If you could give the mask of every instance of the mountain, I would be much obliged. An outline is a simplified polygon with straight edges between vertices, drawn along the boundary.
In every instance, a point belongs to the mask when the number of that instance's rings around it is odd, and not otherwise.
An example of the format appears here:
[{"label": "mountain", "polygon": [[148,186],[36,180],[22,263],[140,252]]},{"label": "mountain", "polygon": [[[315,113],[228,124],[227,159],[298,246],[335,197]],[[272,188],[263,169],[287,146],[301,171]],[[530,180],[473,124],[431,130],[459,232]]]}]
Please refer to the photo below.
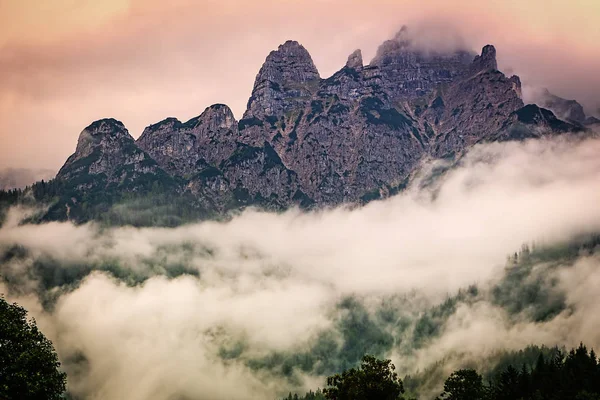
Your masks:
[{"label": "mountain", "polygon": [[147,127],[136,142],[121,123],[111,118],[95,122],[81,132],[76,150],[58,173],[63,195],[54,200],[52,219],[89,220],[82,204],[95,205],[97,214],[117,202],[160,192],[170,199],[186,197],[190,207],[198,210],[197,216],[218,215],[250,205],[279,210],[295,205],[306,207],[332,206],[348,203],[361,203],[391,195],[402,189],[421,161],[426,158],[458,158],[473,145],[488,141],[523,139],[582,130],[581,115],[575,112],[573,121],[561,121],[551,110],[523,103],[520,79],[516,76],[507,77],[497,69],[496,48],[487,44],[478,55],[467,50],[441,52],[421,49],[414,44],[408,29],[402,28],[395,37],[382,44],[370,64],[364,65],[360,50],[353,52],[344,67],[328,78],[321,77],[308,51],[296,41],[287,41],[269,54],[257,75],[243,118],[238,122],[227,105],[216,104],[207,108],[197,117],[185,122],[170,118]]},{"label": "mountain", "polygon": [[574,123],[586,126],[600,123],[600,119],[592,116],[587,116],[582,105],[575,100],[568,100],[553,94],[546,89],[541,94],[539,102],[541,106],[553,111],[556,115],[565,120]]}]

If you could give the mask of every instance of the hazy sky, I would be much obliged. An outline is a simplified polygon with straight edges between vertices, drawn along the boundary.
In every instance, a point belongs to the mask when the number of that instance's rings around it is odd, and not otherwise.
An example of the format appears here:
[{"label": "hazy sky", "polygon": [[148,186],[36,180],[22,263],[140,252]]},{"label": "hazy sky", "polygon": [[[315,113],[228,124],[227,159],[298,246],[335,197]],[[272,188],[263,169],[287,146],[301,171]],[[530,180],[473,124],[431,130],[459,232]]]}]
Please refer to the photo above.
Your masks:
[{"label": "hazy sky", "polygon": [[200,114],[207,106],[216,102],[229,104],[238,118],[243,113],[256,74],[268,53],[287,39],[297,39],[308,49],[322,77],[329,76],[341,67],[354,49],[361,48],[367,62],[372,58],[378,45],[405,24],[418,29],[424,28],[439,38],[456,37],[451,32],[460,32],[469,46],[476,50],[486,43],[496,44],[501,70],[518,74],[526,85],[547,87],[563,97],[577,98],[593,113],[600,105],[600,4],[598,0],[462,1],[432,0],[282,0],[278,1],[260,0],[169,0],[0,0],[0,167],[58,168],[74,150],[79,132],[93,120],[110,116],[122,120],[136,138],[146,126],[172,115],[184,120]]}]

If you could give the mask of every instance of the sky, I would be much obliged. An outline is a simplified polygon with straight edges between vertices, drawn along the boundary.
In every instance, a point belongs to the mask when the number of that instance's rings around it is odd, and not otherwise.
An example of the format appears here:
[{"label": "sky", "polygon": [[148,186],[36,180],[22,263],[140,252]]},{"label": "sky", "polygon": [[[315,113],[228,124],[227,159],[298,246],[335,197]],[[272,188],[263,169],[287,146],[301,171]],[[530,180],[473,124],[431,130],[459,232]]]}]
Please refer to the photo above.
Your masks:
[{"label": "sky", "polygon": [[379,44],[391,37],[403,25],[431,34],[439,40],[460,35],[468,46],[476,50],[489,43],[496,45],[500,69],[509,74],[519,74],[526,88],[546,87],[560,96],[578,99],[590,114],[598,114],[600,106],[600,2],[593,0],[470,1],[420,0],[372,0],[368,2],[351,0],[198,0],[103,0],[0,0],[0,168],[48,168],[57,170],[74,150],[79,132],[94,120],[113,117],[123,121],[135,139],[149,125],[170,116],[185,120],[198,115],[210,104],[223,103],[229,105],[238,119],[243,114],[256,75],[269,52],[288,39],[298,40],[308,49],[322,77],[329,76],[342,67],[351,51],[361,48],[366,62],[372,58]]}]

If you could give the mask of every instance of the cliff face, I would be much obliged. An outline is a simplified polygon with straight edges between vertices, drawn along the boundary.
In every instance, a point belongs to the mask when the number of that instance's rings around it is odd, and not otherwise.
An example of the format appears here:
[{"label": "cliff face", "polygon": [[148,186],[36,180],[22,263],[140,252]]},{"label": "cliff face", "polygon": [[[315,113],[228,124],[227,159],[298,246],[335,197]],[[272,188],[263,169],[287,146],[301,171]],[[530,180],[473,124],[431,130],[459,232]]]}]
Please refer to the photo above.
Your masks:
[{"label": "cliff face", "polygon": [[238,138],[237,123],[230,109],[225,105],[218,104],[207,108],[201,115],[184,123],[174,118],[169,118],[146,128],[137,141],[137,145],[153,157],[165,170],[171,174],[183,177],[195,173],[205,164],[217,165],[230,156],[235,149]]},{"label": "cliff face", "polygon": [[372,62],[364,66],[360,50],[353,52],[344,67],[327,79],[321,78],[307,50],[297,42],[288,41],[269,54],[258,74],[243,118],[238,123],[227,105],[212,105],[199,116],[183,123],[173,117],[147,127],[136,143],[118,121],[104,120],[96,122],[82,132],[76,150],[59,173],[59,178],[79,183],[77,189],[84,192],[90,185],[108,185],[128,181],[127,189],[135,191],[140,179],[145,182],[155,174],[176,182],[175,191],[191,195],[203,207],[218,213],[252,204],[279,210],[297,204],[304,206],[363,202],[393,194],[402,188],[410,174],[424,157],[456,157],[474,144],[485,141],[531,137],[576,130],[577,126],[557,119],[551,111],[534,106],[525,107],[521,98],[521,82],[517,76],[507,77],[497,69],[496,49],[488,44],[479,55],[463,50],[444,53],[421,50],[411,43],[404,28],[394,38],[382,44]]},{"label": "cliff face", "polygon": [[80,133],[75,153],[69,157],[65,164],[59,171],[57,177],[67,182],[78,191],[100,188],[106,186],[125,186],[146,179],[151,179],[155,176],[164,173],[156,161],[136,145],[134,140],[121,122],[113,119],[104,119],[92,123]]}]

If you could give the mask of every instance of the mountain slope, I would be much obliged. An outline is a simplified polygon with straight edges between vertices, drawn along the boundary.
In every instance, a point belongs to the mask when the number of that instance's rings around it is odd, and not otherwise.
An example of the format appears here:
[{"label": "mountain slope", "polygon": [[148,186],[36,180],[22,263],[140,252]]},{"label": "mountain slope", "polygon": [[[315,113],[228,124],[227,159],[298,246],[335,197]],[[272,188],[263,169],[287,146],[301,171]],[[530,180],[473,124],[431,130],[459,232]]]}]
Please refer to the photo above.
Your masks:
[{"label": "mountain slope", "polygon": [[[136,142],[120,122],[110,119],[96,121],[81,133],[75,153],[66,162],[56,178],[64,185],[63,195],[54,203],[50,218],[69,218],[83,222],[130,195],[161,194],[165,199],[186,198],[196,216],[219,215],[251,205],[278,210],[297,205],[304,207],[360,203],[388,196],[402,189],[423,158],[457,158],[477,142],[532,138],[586,129],[580,123],[560,121],[550,110],[522,103],[520,79],[516,76],[508,77],[497,69],[496,48],[487,44],[478,56],[467,50],[448,52],[426,51],[415,46],[407,29],[403,28],[395,37],[382,44],[370,65],[364,65],[360,50],[353,52],[344,67],[327,79],[322,79],[307,50],[299,42],[287,41],[268,55],[256,78],[244,117],[238,122],[227,105],[217,104],[209,107],[200,115],[184,123],[172,117],[147,127]],[[90,205],[101,206],[93,215],[83,210]]]}]

